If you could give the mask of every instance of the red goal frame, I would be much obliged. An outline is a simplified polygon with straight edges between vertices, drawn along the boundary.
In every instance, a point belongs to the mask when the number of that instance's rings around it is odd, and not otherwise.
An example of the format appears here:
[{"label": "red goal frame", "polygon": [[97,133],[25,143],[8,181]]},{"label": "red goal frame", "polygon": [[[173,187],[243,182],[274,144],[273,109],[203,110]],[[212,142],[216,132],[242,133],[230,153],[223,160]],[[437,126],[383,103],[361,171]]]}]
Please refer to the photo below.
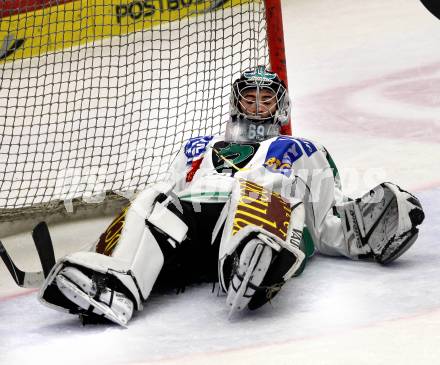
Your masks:
[{"label": "red goal frame", "polygon": [[[272,71],[276,72],[288,87],[286,60],[282,14],[281,0],[265,0],[267,32],[267,39],[269,51],[269,59]],[[287,125],[283,126],[281,130],[282,134],[291,135],[292,133],[291,120]]]}]

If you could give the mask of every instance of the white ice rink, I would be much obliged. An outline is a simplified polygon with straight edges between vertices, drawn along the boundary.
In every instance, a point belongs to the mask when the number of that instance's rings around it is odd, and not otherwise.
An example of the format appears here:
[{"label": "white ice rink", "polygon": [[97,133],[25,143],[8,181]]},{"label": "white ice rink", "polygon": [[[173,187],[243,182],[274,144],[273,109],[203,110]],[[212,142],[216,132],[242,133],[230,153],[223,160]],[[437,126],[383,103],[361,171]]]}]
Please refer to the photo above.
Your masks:
[{"label": "white ice rink", "polygon": [[[416,0],[284,0],[283,4],[289,83],[293,99],[293,126],[295,134],[320,141],[328,148],[341,171],[343,186],[346,192],[357,196],[381,181],[393,181],[413,192],[421,199],[427,215],[417,242],[399,261],[385,268],[376,264],[316,255],[300,277],[289,282],[272,304],[229,321],[224,297],[211,292],[211,285],[189,287],[183,295],[153,296],[125,330],[115,325],[82,326],[76,317],[56,312],[40,305],[34,292],[16,288],[4,266],[0,263],[0,364],[279,364],[421,364],[440,364],[440,24],[440,20],[435,18]],[[107,222],[97,220],[52,229],[58,257],[94,239]],[[23,269],[30,270],[37,268],[29,237],[18,236],[4,243]]]}]

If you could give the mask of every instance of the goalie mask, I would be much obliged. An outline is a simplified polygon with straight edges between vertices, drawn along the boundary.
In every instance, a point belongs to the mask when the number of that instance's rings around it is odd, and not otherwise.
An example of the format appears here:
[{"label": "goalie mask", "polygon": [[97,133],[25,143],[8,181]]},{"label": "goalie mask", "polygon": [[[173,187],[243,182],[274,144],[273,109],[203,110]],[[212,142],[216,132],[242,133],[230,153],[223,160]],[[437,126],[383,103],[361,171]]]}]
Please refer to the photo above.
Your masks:
[{"label": "goalie mask", "polygon": [[256,68],[243,72],[240,78],[233,83],[230,101],[230,118],[226,127],[225,140],[228,142],[259,142],[279,135],[281,126],[289,123],[290,111],[290,102],[287,90],[283,81],[279,78],[277,74],[268,70],[265,66],[257,66]]}]

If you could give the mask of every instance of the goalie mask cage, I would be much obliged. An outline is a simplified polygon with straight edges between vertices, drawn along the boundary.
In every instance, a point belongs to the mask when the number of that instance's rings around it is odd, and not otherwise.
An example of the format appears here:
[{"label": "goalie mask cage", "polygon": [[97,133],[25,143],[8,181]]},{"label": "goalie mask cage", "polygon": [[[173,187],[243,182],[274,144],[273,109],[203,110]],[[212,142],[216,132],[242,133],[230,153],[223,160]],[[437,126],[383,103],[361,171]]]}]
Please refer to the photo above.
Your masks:
[{"label": "goalie mask cage", "polygon": [[[1,74],[0,107],[0,220],[10,222],[34,217],[40,220],[48,215],[61,216],[71,211],[85,211],[99,207],[110,214],[119,207],[113,203],[165,177],[170,163],[186,139],[196,136],[217,134],[223,131],[228,112],[231,83],[243,70],[261,64],[270,65],[287,83],[285,65],[280,0],[7,0],[2,3],[0,10],[0,70]],[[0,235],[7,235],[4,225]]]}]

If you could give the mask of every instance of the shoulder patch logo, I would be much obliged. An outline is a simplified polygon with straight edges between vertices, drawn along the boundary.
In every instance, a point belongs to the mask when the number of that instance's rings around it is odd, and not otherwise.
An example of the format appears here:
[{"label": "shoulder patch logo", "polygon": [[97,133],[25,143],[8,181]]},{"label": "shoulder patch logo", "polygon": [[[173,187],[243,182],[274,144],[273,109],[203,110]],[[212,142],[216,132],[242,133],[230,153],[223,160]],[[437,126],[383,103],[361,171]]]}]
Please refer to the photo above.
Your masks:
[{"label": "shoulder patch logo", "polygon": [[308,157],[312,156],[317,150],[316,146],[308,140],[284,136],[281,136],[271,143],[268,150],[264,164],[270,171],[281,173],[285,175],[290,175],[293,164],[305,154]]},{"label": "shoulder patch logo", "polygon": [[314,153],[318,150],[317,149],[315,145],[309,141],[304,139],[297,139],[303,148],[307,156],[309,157]]},{"label": "shoulder patch logo", "polygon": [[200,136],[202,137],[198,137],[190,138],[186,144],[184,150],[185,155],[187,158],[187,165],[191,165],[193,161],[194,160],[198,158],[206,152],[207,146],[209,143],[214,137],[212,136]]}]

